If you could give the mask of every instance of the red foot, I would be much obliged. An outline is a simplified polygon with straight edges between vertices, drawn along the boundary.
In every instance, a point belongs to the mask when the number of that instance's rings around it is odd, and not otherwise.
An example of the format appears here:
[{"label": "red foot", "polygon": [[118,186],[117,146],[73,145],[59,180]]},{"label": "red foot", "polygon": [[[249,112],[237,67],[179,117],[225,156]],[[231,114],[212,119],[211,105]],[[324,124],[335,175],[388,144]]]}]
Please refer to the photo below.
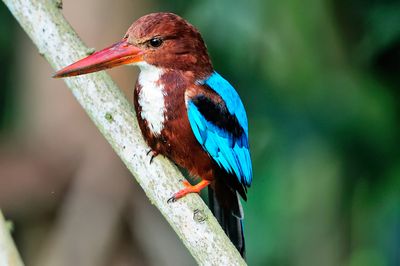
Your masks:
[{"label": "red foot", "polygon": [[185,188],[179,191],[172,196],[167,202],[169,203],[174,202],[181,198],[190,193],[199,193],[203,188],[207,187],[210,183],[210,181],[204,180],[193,186],[186,180],[182,180],[183,184],[185,187]]}]

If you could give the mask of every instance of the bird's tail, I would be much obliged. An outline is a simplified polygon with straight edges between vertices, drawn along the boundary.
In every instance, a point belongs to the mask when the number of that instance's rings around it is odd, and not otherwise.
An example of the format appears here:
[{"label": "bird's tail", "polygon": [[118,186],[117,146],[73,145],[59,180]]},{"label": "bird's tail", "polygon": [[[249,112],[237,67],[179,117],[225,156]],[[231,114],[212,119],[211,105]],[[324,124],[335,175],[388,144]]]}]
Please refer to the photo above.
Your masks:
[{"label": "bird's tail", "polygon": [[[224,186],[224,199],[217,198],[217,194],[221,196],[220,189],[222,188],[215,187],[215,190],[209,186],[208,189],[209,207],[216,218],[227,235],[238,250],[244,259],[245,257],[245,244],[243,226],[243,212],[238,193],[231,190]],[[226,195],[227,192],[230,195]]]}]

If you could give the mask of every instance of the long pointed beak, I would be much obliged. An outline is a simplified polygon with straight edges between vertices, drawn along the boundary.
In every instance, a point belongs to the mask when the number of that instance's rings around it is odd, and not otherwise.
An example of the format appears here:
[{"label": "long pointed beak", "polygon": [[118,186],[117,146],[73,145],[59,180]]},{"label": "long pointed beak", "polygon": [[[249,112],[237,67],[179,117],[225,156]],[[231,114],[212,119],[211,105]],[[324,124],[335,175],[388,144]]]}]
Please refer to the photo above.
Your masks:
[{"label": "long pointed beak", "polygon": [[111,46],[100,51],[98,51],[89,56],[74,63],[56,72],[53,76],[53,78],[58,78],[74,76],[95,72],[106,69],[114,67],[121,65],[133,63],[142,61],[144,59],[142,57],[144,53],[141,49],[127,42],[124,38],[121,42],[116,43]]}]

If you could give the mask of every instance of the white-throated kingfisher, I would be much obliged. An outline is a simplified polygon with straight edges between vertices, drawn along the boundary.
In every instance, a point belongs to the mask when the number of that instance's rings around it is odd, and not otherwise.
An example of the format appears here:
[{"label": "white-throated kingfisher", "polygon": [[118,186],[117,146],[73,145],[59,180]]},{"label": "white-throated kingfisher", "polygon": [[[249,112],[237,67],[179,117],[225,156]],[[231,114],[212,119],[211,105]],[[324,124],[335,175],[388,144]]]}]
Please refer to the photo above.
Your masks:
[{"label": "white-throated kingfisher", "polygon": [[168,202],[173,202],[189,193],[198,192],[205,187],[209,186],[209,206],[226,233],[242,255],[244,257],[245,247],[243,229],[243,214],[239,196],[246,200],[246,192],[252,181],[252,166],[248,138],[248,124],[245,109],[238,94],[228,81],[214,71],[206,46],[198,30],[181,17],[171,13],[152,13],[138,19],[129,29],[121,41],[66,67],[55,74],[55,78],[74,76],[93,72],[121,65],[136,65],[141,69],[134,91],[134,104],[139,125],[143,135],[154,156],[162,154],[183,168],[187,169],[191,176],[202,179],[199,183],[193,186],[189,182],[184,181],[185,188],[174,194]]}]

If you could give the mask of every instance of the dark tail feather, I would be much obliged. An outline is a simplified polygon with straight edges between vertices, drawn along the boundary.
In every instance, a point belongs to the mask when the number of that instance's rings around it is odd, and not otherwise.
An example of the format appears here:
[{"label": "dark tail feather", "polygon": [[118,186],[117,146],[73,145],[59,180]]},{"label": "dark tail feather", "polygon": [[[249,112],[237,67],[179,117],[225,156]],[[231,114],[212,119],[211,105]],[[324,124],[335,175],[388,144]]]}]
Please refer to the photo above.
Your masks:
[{"label": "dark tail feather", "polygon": [[230,195],[231,200],[229,200],[229,208],[225,207],[223,208],[217,198],[215,191],[209,186],[208,189],[209,207],[216,218],[227,235],[245,260],[245,244],[243,228],[243,212],[241,204],[239,199],[239,195],[235,192],[228,190]]}]

